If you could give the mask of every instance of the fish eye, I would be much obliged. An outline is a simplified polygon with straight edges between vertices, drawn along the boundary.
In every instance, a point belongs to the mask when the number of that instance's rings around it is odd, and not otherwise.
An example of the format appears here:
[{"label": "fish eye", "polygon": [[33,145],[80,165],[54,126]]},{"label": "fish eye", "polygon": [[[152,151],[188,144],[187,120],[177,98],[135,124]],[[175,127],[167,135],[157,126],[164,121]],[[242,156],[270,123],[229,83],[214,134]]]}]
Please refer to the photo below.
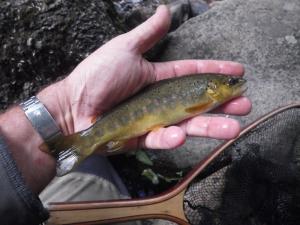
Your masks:
[{"label": "fish eye", "polygon": [[236,84],[239,83],[239,78],[230,78],[228,81],[228,85],[230,85],[231,86]]}]

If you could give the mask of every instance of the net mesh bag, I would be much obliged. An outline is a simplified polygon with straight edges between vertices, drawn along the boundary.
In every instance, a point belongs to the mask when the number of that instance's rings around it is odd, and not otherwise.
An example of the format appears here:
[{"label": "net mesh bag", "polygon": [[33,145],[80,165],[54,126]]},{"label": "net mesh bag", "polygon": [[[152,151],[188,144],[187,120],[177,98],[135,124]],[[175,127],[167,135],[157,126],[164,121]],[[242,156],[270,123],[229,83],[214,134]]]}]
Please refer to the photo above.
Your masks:
[{"label": "net mesh bag", "polygon": [[295,107],[286,110],[271,117],[248,132],[240,138],[229,147],[210,164],[189,186],[184,196],[184,210],[190,224],[195,225],[276,225],[292,225],[300,224],[300,108]]}]

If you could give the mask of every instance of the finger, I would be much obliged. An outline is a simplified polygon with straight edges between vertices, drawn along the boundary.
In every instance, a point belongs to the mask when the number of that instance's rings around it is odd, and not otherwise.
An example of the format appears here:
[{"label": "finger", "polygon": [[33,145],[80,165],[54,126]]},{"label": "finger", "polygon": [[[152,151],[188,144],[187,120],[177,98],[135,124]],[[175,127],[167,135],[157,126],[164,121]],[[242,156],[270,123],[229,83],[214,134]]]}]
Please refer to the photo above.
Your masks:
[{"label": "finger", "polygon": [[150,132],[139,140],[139,146],[150,149],[171,149],[177,147],[181,145],[185,142],[186,137],[185,134],[182,129],[176,126],[171,126],[167,128],[160,128],[159,130]]},{"label": "finger", "polygon": [[129,49],[139,53],[144,53],[149,49],[163,37],[168,31],[171,22],[169,9],[164,5],[160,5],[157,9],[155,14],[143,23],[124,35],[123,37],[126,39],[126,43]]},{"label": "finger", "polygon": [[218,117],[210,117],[198,116],[183,122],[179,126],[173,126],[165,128],[162,128],[156,131],[152,131],[145,136],[141,138],[139,142],[139,146],[146,148],[153,149],[170,149],[175,148],[181,145],[185,142],[186,135],[191,136],[198,136],[219,139],[225,140],[230,139],[237,137],[240,132],[240,127],[239,123],[235,120],[230,118]]},{"label": "finger", "polygon": [[252,108],[252,104],[250,100],[246,97],[242,96],[234,99],[222,105],[213,111],[215,113],[223,113],[233,115],[240,115],[238,116],[246,115],[250,112]]},{"label": "finger", "polygon": [[163,62],[157,63],[153,63],[155,73],[156,81],[176,76],[180,76],[189,74],[206,73],[217,73],[241,76],[244,74],[244,68],[242,64],[230,61],[208,60],[179,60],[177,61]]},{"label": "finger", "polygon": [[240,131],[240,127],[239,123],[235,120],[230,118],[218,117],[214,117],[198,116],[181,123],[180,126],[188,136],[197,136],[213,138],[218,139],[224,139],[222,140],[231,139],[237,137]]}]

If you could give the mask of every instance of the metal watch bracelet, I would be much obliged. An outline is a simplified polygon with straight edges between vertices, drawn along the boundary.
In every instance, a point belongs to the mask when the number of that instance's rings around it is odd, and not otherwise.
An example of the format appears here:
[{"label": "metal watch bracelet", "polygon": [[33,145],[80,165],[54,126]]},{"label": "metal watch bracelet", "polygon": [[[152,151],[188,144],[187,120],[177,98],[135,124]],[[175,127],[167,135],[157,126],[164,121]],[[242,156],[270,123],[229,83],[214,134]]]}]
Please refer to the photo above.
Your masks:
[{"label": "metal watch bracelet", "polygon": [[32,96],[32,97],[28,99],[28,100],[21,103],[20,104],[20,105],[29,121],[30,121],[32,125],[42,138],[44,141],[48,141],[52,139],[54,137],[62,133],[57,125],[55,121],[44,105],[42,104],[36,96]]}]

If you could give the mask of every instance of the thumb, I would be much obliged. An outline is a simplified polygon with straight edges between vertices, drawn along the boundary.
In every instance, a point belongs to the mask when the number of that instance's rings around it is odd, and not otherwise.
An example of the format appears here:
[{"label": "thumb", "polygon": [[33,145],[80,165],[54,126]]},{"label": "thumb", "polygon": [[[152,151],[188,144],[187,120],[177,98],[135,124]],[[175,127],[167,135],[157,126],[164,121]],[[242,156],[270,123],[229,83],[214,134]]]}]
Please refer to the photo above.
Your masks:
[{"label": "thumb", "polygon": [[162,5],[157,8],[156,13],[143,23],[124,35],[127,39],[128,47],[137,52],[142,54],[148,50],[154,45],[168,32],[171,21],[169,9],[164,5]]}]

